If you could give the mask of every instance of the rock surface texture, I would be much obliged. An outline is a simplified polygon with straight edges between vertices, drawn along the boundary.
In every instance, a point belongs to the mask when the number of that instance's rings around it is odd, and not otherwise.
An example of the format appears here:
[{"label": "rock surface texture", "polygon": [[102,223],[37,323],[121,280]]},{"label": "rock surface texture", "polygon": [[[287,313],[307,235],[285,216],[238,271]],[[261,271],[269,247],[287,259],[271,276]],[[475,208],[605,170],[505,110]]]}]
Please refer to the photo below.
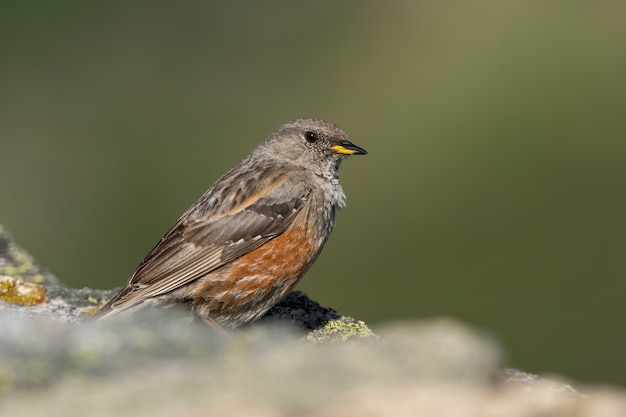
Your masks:
[{"label": "rock surface texture", "polygon": [[9,234],[0,225],[0,416],[99,416],[122,415],[145,416],[437,416],[517,416],[626,416],[626,394],[618,388],[574,387],[556,378],[547,379],[504,367],[505,352],[492,337],[453,320],[441,319],[391,324],[378,327],[375,334],[363,323],[320,306],[300,293],[293,293],[259,322],[232,333],[208,328],[181,311],[143,311],[131,316],[97,322],[88,318],[114,291],[69,288],[61,284],[12,241]]}]

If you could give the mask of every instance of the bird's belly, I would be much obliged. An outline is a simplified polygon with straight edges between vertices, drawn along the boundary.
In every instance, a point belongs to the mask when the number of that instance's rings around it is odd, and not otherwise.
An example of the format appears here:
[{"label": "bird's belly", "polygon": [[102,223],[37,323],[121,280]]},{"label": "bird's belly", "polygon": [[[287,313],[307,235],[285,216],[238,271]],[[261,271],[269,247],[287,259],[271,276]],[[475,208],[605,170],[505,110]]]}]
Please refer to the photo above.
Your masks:
[{"label": "bird's belly", "polygon": [[193,308],[201,315],[210,315],[218,323],[226,326],[239,325],[258,318],[289,293],[317,256],[321,246],[315,242],[301,228],[291,228],[249,253],[201,279],[202,283],[196,294]]}]

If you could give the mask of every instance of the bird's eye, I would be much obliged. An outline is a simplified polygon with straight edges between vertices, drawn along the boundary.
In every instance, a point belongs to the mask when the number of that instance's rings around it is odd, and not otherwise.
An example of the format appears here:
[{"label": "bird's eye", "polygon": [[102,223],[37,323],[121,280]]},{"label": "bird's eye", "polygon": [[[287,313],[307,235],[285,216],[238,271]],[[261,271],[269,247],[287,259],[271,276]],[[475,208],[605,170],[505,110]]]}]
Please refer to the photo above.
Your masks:
[{"label": "bird's eye", "polygon": [[314,132],[310,131],[306,131],[304,135],[305,139],[308,143],[313,143],[317,141],[318,139],[318,135]]}]

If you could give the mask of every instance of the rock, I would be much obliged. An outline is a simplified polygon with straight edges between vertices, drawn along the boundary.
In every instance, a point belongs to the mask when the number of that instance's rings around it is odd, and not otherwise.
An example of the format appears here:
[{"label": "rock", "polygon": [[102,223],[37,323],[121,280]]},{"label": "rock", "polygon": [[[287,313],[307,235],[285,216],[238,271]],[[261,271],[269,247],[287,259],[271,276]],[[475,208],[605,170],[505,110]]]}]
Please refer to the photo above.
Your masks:
[{"label": "rock", "polygon": [[49,271],[37,264],[32,256],[14,242],[10,234],[3,225],[0,224],[0,275],[9,276],[16,278],[23,282],[50,285],[59,284],[58,279],[52,275]]},{"label": "rock", "polygon": [[361,343],[354,339],[345,343],[318,344],[306,342],[294,327],[271,323],[261,323],[235,333],[217,331],[172,311],[145,311],[124,319],[81,323],[45,318],[26,318],[0,313],[0,415],[25,416],[51,415],[78,416],[141,415],[149,416],[191,415],[248,416],[350,416],[376,415],[405,416],[569,416],[623,416],[626,411],[626,395],[615,389],[585,389],[585,394],[553,389],[558,383],[538,379],[513,376],[506,382],[497,379],[504,354],[494,339],[450,319],[388,325],[379,328],[380,342]]},{"label": "rock", "polygon": [[[567,383],[505,368],[505,353],[494,337],[448,318],[391,324],[379,327],[375,335],[364,323],[320,306],[301,293],[293,293],[262,320],[233,333],[210,328],[179,309],[148,310],[99,322],[88,318],[114,291],[68,288],[55,279],[44,278],[38,285],[46,291],[45,302],[32,303],[0,301],[0,415],[21,416],[108,416],[112,415],[165,416],[177,415],[262,416],[360,416],[367,415],[414,416],[566,416],[626,416],[626,395],[619,389],[582,388],[583,395]],[[36,271],[33,276],[49,276],[22,250],[14,257],[15,245],[4,237],[4,250],[0,250],[0,265],[11,264],[15,271]],[[24,274],[13,276],[5,273],[4,279],[16,290],[27,283]],[[22,268],[16,259],[25,259],[30,268]]]}]

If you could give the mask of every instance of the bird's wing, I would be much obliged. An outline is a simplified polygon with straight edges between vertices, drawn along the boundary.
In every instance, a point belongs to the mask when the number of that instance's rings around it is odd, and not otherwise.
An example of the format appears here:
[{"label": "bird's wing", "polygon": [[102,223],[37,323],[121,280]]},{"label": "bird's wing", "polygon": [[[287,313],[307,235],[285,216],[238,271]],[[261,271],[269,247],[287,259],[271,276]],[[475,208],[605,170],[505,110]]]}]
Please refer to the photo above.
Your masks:
[{"label": "bird's wing", "polygon": [[266,173],[265,181],[246,184],[231,178],[228,183],[251,188],[247,193],[240,188],[238,198],[220,198],[220,195],[232,197],[235,190],[226,188],[219,190],[220,181],[185,213],[145,258],[129,280],[127,285],[98,312],[98,316],[103,317],[123,311],[151,298],[159,296],[180,288],[261,246],[284,231],[306,204],[310,191],[303,182],[286,173]]}]

